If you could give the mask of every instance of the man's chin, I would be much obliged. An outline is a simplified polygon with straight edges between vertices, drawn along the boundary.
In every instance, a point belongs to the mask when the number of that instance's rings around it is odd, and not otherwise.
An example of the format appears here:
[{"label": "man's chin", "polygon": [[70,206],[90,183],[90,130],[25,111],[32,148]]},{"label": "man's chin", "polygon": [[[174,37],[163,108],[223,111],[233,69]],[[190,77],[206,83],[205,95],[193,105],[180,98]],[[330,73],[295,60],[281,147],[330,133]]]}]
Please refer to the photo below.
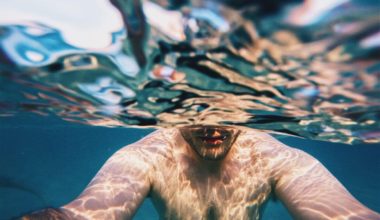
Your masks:
[{"label": "man's chin", "polygon": [[221,156],[220,155],[216,156],[212,155],[204,155],[206,156],[202,156],[202,159],[209,161],[219,161],[225,158],[225,155]]},{"label": "man's chin", "polygon": [[207,149],[209,150],[205,150],[198,155],[200,155],[202,159],[206,160],[215,161],[221,160],[225,158],[227,153],[222,150],[218,149]]}]

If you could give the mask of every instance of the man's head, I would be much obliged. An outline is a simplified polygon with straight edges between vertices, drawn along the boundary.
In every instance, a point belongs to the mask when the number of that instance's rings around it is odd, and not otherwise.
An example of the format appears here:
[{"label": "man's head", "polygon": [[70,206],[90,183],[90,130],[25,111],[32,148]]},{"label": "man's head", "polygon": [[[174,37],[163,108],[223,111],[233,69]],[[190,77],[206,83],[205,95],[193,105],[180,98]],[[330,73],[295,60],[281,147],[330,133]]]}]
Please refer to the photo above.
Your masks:
[{"label": "man's head", "polygon": [[239,130],[233,127],[228,126],[202,125],[198,125],[196,126],[188,126],[180,128],[180,132],[183,137],[187,142],[195,151],[202,158],[206,160],[218,160],[222,159],[226,156],[240,132]]}]

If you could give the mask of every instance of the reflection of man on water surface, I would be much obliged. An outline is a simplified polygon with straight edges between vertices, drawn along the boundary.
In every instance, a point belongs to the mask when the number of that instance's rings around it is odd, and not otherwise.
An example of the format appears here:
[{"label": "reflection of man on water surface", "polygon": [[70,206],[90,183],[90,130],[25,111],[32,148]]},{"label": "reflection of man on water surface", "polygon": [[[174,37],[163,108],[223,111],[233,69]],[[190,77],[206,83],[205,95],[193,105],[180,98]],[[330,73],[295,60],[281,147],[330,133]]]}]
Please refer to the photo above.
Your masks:
[{"label": "reflection of man on water surface", "polygon": [[26,216],[22,219],[131,219],[138,208],[146,197],[150,196],[162,219],[258,219],[260,207],[266,202],[271,193],[282,201],[294,218],[299,219],[380,219],[380,215],[368,209],[355,199],[322,164],[306,153],[282,144],[267,134],[249,128],[226,126],[189,126],[187,127],[158,130],[139,141],[121,149],[109,159],[89,185],[79,197],[70,203],[58,209],[46,209]]}]

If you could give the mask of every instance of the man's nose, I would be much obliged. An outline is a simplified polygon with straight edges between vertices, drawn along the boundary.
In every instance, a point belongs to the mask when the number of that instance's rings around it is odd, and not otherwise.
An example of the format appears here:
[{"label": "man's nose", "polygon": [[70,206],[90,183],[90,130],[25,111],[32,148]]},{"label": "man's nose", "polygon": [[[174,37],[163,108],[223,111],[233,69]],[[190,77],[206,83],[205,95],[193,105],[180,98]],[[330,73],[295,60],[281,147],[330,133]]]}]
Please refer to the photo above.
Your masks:
[{"label": "man's nose", "polygon": [[221,135],[221,134],[218,130],[214,130],[211,136],[213,137],[217,137]]}]

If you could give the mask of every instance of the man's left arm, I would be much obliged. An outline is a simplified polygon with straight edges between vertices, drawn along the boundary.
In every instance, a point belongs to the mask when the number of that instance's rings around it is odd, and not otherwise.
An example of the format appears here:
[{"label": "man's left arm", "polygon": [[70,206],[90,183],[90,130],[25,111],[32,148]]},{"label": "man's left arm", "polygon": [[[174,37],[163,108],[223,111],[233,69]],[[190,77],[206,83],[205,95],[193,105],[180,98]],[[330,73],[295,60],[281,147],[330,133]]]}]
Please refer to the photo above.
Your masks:
[{"label": "man's left arm", "polygon": [[318,220],[325,219],[380,220],[379,214],[367,208],[352,196],[338,180],[317,160],[303,151],[284,146],[284,155],[288,155],[285,159],[289,161],[281,165],[275,181],[275,194],[284,204],[295,219],[305,219],[309,220],[318,219]]}]

